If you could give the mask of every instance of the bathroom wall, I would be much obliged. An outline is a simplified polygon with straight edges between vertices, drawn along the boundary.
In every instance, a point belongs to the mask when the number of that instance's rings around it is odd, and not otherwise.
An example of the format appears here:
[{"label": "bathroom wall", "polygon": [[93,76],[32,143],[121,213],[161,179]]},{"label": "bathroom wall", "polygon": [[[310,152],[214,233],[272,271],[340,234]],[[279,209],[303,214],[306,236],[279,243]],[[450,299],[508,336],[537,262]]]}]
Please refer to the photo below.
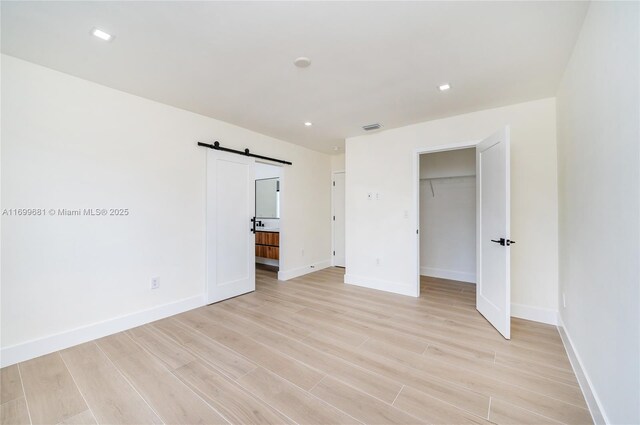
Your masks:
[{"label": "bathroom wall", "polygon": [[[256,180],[262,179],[275,178],[280,178],[281,187],[280,187],[282,192],[282,167],[274,165],[263,163],[256,162],[255,167]],[[266,218],[261,218],[259,219],[264,225],[263,230],[270,230],[275,229],[279,230],[280,224],[280,219]]]}]

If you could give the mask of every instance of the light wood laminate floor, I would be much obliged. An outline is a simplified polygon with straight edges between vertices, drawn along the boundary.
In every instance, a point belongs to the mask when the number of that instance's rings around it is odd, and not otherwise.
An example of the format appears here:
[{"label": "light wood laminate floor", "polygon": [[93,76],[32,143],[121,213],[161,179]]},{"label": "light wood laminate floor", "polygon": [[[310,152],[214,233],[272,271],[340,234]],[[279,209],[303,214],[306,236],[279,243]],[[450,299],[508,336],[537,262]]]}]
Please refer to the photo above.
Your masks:
[{"label": "light wood laminate floor", "polygon": [[1,369],[1,423],[66,424],[353,424],[486,423],[509,424],[591,424],[591,418],[555,326],[512,319],[512,340],[506,341],[474,310],[475,285],[423,277],[421,298],[416,299],[342,284],[344,272],[341,268],[330,268],[286,282],[277,281],[273,272],[258,269],[256,292]]}]

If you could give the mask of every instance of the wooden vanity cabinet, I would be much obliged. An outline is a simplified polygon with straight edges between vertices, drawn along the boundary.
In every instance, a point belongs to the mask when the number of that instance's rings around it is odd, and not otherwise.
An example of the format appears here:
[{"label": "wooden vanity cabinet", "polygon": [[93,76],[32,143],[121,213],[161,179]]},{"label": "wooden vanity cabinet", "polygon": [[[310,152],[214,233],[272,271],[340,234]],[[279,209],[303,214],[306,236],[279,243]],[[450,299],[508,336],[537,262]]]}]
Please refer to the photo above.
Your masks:
[{"label": "wooden vanity cabinet", "polygon": [[255,253],[256,257],[259,257],[277,260],[279,259],[279,232],[256,231],[255,236]]}]

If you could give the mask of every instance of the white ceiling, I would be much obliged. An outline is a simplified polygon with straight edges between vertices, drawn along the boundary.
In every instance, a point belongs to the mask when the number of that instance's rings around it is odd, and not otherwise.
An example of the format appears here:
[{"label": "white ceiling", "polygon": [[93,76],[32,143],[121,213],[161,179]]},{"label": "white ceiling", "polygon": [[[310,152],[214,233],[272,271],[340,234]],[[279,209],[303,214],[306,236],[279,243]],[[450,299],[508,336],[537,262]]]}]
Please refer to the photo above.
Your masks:
[{"label": "white ceiling", "polygon": [[[1,2],[2,52],[114,88],[222,120],[330,154],[334,145],[344,147],[344,138],[364,134],[360,126],[379,121],[386,129],[442,117],[554,95],[589,4],[582,2],[154,2]],[[95,26],[115,35],[115,40],[106,43],[89,34]],[[297,56],[308,56],[313,64],[304,70],[291,64]],[[449,92],[438,92],[437,85],[447,81],[453,86]],[[304,121],[313,121],[313,127],[304,127]]]}]

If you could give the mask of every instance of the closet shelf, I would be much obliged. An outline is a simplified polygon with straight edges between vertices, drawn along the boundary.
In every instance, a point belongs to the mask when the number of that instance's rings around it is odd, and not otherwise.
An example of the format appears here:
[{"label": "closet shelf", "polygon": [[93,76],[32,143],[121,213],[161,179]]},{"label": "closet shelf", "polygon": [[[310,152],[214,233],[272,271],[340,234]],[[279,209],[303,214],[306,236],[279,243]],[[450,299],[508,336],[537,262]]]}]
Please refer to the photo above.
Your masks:
[{"label": "closet shelf", "polygon": [[471,177],[476,178],[475,174],[473,175],[463,175],[451,176],[441,177],[421,178],[418,180],[423,181],[428,181],[429,183],[432,194],[432,197],[435,197],[435,193],[433,185],[433,181],[436,180],[440,181],[441,180],[447,180],[464,178]]}]

